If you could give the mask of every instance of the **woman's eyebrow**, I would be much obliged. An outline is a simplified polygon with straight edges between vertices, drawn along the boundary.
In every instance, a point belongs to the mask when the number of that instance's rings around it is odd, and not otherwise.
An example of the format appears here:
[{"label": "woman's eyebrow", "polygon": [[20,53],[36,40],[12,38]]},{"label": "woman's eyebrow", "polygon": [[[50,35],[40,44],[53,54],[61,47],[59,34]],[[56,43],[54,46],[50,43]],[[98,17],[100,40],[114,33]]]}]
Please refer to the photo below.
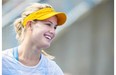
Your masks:
[{"label": "woman's eyebrow", "polygon": [[49,23],[54,24],[52,22],[48,20],[48,21],[45,22],[51,22]]},{"label": "woman's eyebrow", "polygon": [[[50,22],[52,24],[54,23],[48,20],[44,22]],[[54,25],[57,26],[57,25],[58,24]]]}]

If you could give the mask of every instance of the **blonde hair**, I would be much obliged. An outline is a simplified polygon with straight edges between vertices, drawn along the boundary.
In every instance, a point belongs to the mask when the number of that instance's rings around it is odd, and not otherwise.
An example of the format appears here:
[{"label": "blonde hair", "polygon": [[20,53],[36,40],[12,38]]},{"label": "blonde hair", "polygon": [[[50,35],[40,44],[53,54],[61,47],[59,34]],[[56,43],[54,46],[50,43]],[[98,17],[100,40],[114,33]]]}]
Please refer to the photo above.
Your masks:
[{"label": "blonde hair", "polygon": [[[48,4],[32,3],[34,4],[31,4],[31,6],[28,6],[21,15],[21,18],[16,19],[14,23],[14,27],[16,32],[16,38],[19,42],[19,43],[23,42],[24,38],[24,34],[26,29],[23,27],[22,23],[25,17],[26,17],[30,14],[41,9],[46,8],[52,8],[52,6]],[[43,50],[42,51],[43,54],[51,59],[55,58],[54,57],[48,54]]]}]

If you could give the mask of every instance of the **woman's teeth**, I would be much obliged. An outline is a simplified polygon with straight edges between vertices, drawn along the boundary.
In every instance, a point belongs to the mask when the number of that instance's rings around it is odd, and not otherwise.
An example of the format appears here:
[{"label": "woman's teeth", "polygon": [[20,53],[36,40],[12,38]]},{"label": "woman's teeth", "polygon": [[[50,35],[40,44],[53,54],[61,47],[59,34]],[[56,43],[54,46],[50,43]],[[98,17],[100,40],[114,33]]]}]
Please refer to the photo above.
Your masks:
[{"label": "woman's teeth", "polygon": [[48,35],[45,35],[45,39],[46,38],[50,40],[52,39],[52,37]]}]

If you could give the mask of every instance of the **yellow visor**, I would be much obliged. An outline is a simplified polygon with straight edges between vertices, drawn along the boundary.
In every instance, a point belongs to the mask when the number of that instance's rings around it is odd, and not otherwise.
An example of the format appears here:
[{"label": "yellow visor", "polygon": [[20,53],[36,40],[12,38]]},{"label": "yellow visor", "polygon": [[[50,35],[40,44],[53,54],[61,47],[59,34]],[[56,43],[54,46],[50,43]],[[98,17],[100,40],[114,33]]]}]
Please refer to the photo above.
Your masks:
[{"label": "yellow visor", "polygon": [[32,13],[24,19],[23,24],[24,28],[25,27],[27,22],[32,20],[36,20],[34,19],[39,20],[44,20],[49,18],[53,16],[57,16],[57,22],[58,26],[63,25],[65,23],[66,19],[66,14],[62,12],[57,12],[52,8],[45,8],[41,9],[37,11]]}]

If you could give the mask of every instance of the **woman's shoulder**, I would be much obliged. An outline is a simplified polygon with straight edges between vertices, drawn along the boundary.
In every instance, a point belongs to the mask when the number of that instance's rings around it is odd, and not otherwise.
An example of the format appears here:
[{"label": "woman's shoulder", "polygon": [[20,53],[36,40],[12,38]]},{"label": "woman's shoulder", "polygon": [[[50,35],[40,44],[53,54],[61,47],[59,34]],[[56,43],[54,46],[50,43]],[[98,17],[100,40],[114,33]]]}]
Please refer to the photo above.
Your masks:
[{"label": "woman's shoulder", "polygon": [[47,58],[43,53],[42,56],[42,60],[49,65],[57,64],[56,63],[52,58],[51,60],[48,56]]},{"label": "woman's shoulder", "polygon": [[2,51],[2,55],[7,55],[12,52],[12,48],[8,49]]},{"label": "woman's shoulder", "polygon": [[60,73],[58,75],[60,74],[63,75],[63,73],[61,69],[54,60],[52,60],[48,58],[43,55],[43,56],[45,63],[47,63],[48,70],[53,72],[57,75],[56,73]]},{"label": "woman's shoulder", "polygon": [[2,52],[2,59],[10,57],[12,57],[12,54],[13,48],[8,49],[4,50]]}]

